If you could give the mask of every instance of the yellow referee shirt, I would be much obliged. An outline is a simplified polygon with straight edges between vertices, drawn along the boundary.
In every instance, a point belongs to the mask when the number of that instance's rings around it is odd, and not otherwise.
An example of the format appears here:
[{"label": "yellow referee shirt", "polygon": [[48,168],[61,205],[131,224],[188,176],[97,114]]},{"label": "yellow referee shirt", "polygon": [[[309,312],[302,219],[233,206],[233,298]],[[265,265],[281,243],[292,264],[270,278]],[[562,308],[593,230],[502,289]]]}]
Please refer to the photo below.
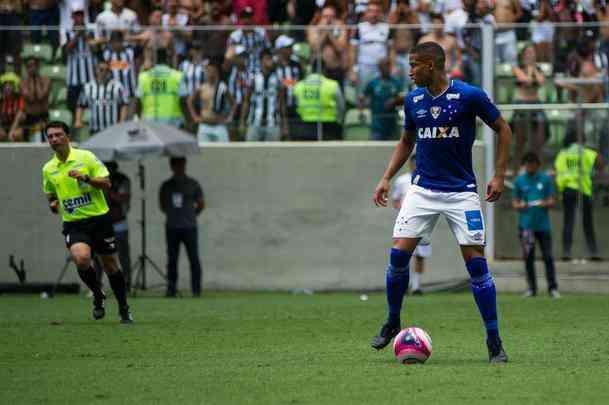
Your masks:
[{"label": "yellow referee shirt", "polygon": [[91,177],[109,177],[109,172],[105,166],[92,152],[71,147],[69,155],[65,162],[61,162],[56,155],[44,165],[42,170],[43,186],[43,191],[48,194],[55,194],[59,201],[59,209],[64,222],[69,222],[81,220],[105,214],[109,209],[102,190],[93,187],[88,184],[69,177],[68,172],[72,170],[76,170]]}]

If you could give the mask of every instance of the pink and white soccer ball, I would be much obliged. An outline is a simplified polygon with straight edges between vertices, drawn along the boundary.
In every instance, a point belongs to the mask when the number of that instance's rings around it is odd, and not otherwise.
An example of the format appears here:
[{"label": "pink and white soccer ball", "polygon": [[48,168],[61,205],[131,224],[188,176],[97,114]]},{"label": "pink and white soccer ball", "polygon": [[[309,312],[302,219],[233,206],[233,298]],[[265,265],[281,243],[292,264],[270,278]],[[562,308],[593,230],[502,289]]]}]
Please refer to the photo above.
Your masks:
[{"label": "pink and white soccer ball", "polygon": [[400,363],[407,364],[423,363],[431,356],[432,350],[432,341],[427,332],[420,328],[416,327],[411,327],[401,330],[399,333],[394,339],[393,346],[395,356]]}]

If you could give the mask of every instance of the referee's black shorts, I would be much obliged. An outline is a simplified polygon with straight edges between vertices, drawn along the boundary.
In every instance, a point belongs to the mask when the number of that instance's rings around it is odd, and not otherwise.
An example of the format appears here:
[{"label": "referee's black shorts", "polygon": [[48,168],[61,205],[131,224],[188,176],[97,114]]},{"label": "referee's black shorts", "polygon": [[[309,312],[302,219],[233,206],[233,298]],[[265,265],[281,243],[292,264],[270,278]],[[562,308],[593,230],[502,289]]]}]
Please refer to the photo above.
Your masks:
[{"label": "referee's black shorts", "polygon": [[80,243],[84,243],[90,246],[94,253],[104,255],[108,255],[117,253],[115,235],[111,218],[109,214],[103,215],[97,216],[81,220],[68,222],[64,222],[62,234],[64,235],[67,248],[69,249],[73,244]]}]

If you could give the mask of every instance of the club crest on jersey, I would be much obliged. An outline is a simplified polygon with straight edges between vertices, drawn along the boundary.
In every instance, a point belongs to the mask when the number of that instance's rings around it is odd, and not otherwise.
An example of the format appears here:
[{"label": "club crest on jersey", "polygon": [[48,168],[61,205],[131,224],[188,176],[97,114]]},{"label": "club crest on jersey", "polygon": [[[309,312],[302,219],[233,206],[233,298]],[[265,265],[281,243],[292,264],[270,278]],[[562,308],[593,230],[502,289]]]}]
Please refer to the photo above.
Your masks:
[{"label": "club crest on jersey", "polygon": [[413,103],[416,103],[420,101],[424,98],[424,94],[419,94],[421,95],[414,96],[412,100],[413,100]]},{"label": "club crest on jersey", "polygon": [[434,106],[430,108],[430,111],[433,118],[436,119],[438,118],[441,112],[442,108],[438,106]]},{"label": "club crest on jersey", "polygon": [[446,96],[447,100],[449,101],[454,99],[457,100],[460,98],[460,94],[458,93],[447,93]]}]

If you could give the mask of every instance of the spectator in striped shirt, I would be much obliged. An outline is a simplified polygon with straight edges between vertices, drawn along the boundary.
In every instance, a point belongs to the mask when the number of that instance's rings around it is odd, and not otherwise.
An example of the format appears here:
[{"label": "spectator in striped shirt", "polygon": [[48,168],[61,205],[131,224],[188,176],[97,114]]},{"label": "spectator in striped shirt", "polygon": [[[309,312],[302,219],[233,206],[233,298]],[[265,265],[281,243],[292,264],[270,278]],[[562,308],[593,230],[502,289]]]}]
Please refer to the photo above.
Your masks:
[{"label": "spectator in striped shirt", "polygon": [[125,90],[120,82],[113,79],[108,62],[101,60],[97,63],[96,72],[96,78],[85,85],[79,99],[78,107],[76,113],[74,128],[82,128],[83,125],[82,118],[85,107],[90,109],[90,126],[91,134],[94,134],[118,123],[126,120],[128,111],[128,100],[125,94]]},{"label": "spectator in striped shirt", "polygon": [[250,75],[246,69],[246,54],[245,47],[238,45],[227,56],[224,64],[228,64],[229,72],[227,82],[229,92],[235,101],[236,111],[230,131],[232,140],[242,140],[244,133],[240,124],[241,111],[243,106],[246,89],[249,85]]},{"label": "spectator in striped shirt", "polygon": [[[231,121],[235,111],[235,104],[233,99],[229,92],[226,83],[220,80],[220,70],[218,65],[210,62],[206,67],[206,78],[204,83],[193,93],[188,98],[188,109],[195,122],[199,124],[197,135],[199,143],[212,142],[229,142],[229,136],[227,127],[227,123]],[[197,101],[200,107],[197,109]]]},{"label": "spectator in striped shirt", "polygon": [[244,47],[248,55],[247,66],[248,73],[253,73],[260,69],[261,50],[270,48],[271,45],[267,37],[266,29],[253,26],[253,9],[248,6],[241,11],[240,16],[243,26],[243,28],[238,29],[231,33],[229,37],[226,58],[230,55],[234,53],[234,47],[240,45]]},{"label": "spectator in striped shirt", "polygon": [[84,85],[94,79],[94,66],[95,60],[93,54],[94,34],[86,31],[84,10],[82,5],[75,5],[72,10],[72,16],[73,24],[72,28],[61,32],[61,41],[63,48],[64,55],[67,55],[67,106],[74,115],[77,105],[79,96]]},{"label": "spectator in striped shirt", "polygon": [[281,35],[276,39],[275,44],[277,55],[276,73],[282,85],[282,95],[284,99],[281,105],[285,107],[284,115],[286,119],[282,121],[281,134],[285,140],[290,133],[294,133],[296,124],[298,126],[298,115],[296,109],[296,101],[293,94],[293,86],[304,77],[304,71],[297,58],[295,58],[292,52],[292,48],[294,41],[292,38],[285,35]]},{"label": "spectator in striped shirt", "polygon": [[241,113],[241,128],[247,126],[246,141],[280,141],[280,126],[285,118],[284,113],[282,90],[281,83],[276,73],[272,54],[270,50],[266,49],[261,52],[261,70],[255,73],[252,77],[249,88],[247,89]]},{"label": "spectator in striped shirt", "polygon": [[130,45],[125,45],[124,40],[124,34],[120,31],[113,31],[110,36],[110,44],[104,49],[102,57],[109,64],[113,79],[118,81],[122,84],[126,98],[130,100],[135,97],[137,86],[137,61],[139,57],[139,53],[137,49]]}]

